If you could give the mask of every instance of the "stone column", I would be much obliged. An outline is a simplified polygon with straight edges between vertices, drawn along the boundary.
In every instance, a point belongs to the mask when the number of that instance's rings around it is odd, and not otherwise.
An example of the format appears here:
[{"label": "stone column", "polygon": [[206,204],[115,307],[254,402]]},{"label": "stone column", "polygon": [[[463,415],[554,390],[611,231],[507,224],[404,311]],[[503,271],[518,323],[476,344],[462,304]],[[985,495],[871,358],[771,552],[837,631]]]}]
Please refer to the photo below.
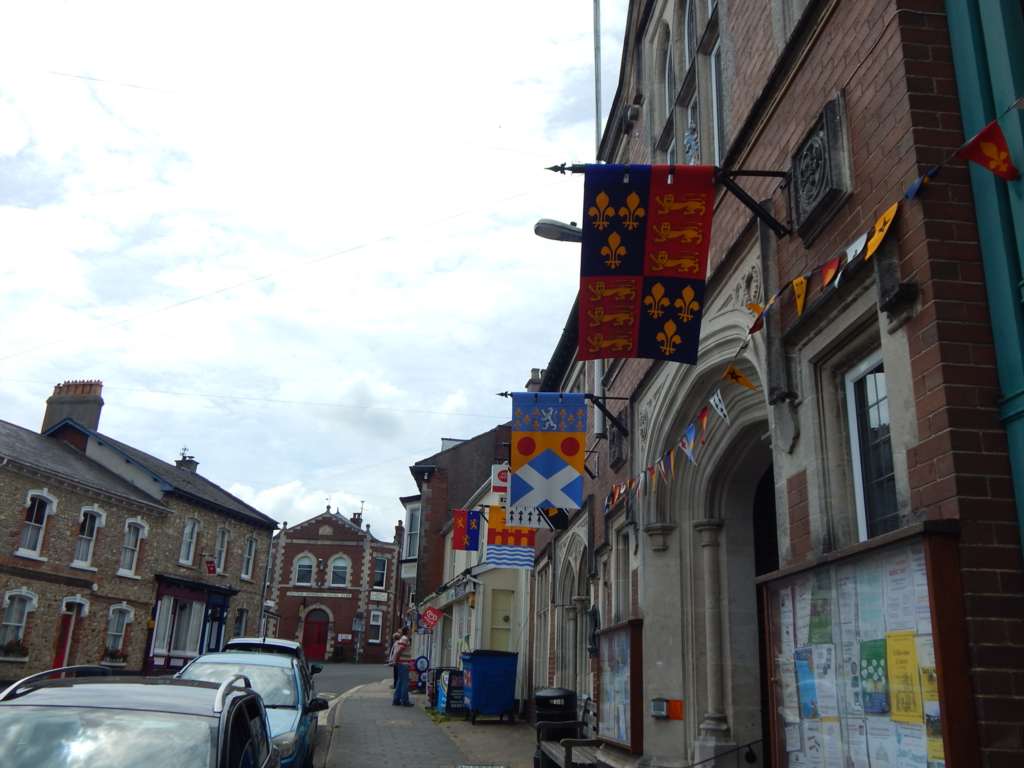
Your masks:
[{"label": "stone column", "polygon": [[717,741],[727,734],[729,728],[724,708],[722,669],[723,661],[721,604],[721,587],[719,571],[719,538],[723,524],[722,520],[702,520],[694,523],[694,528],[699,534],[702,551],[705,604],[706,673],[707,681],[707,708],[700,725],[702,734]]}]

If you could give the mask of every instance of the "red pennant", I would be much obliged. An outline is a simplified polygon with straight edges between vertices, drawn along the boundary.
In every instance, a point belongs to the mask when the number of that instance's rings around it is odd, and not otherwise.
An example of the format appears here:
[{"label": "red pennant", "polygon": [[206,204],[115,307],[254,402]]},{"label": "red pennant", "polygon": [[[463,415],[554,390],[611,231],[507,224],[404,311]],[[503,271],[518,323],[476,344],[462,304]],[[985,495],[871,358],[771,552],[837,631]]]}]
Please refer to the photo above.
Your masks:
[{"label": "red pennant", "polygon": [[993,120],[979,132],[957,152],[957,156],[980,165],[999,177],[1008,181],[1018,179],[1020,175],[1018,169],[1013,165],[1005,137],[997,121]]},{"label": "red pennant", "polygon": [[700,441],[702,445],[705,443],[709,411],[708,406],[704,406],[699,412],[698,416],[698,420],[701,432]]},{"label": "red pennant", "polygon": [[839,269],[841,260],[839,256],[825,263],[822,268],[822,288],[827,287],[832,281]]}]

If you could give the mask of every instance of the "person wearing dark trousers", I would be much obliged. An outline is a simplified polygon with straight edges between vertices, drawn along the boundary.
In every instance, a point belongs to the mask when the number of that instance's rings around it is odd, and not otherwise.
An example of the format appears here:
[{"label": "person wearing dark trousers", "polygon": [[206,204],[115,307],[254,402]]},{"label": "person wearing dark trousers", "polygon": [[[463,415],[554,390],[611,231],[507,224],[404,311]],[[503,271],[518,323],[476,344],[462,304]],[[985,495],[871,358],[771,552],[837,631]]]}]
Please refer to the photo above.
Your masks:
[{"label": "person wearing dark trousers", "polygon": [[397,674],[395,691],[392,702],[393,706],[412,706],[409,696],[409,670],[407,662],[410,639],[403,633],[395,643],[392,656]]},{"label": "person wearing dark trousers", "polygon": [[397,687],[398,673],[398,668],[394,663],[393,654],[397,642],[402,635],[402,632],[395,632],[392,637],[391,643],[388,650],[388,664],[392,666],[393,670],[393,682],[391,688],[393,689]]}]

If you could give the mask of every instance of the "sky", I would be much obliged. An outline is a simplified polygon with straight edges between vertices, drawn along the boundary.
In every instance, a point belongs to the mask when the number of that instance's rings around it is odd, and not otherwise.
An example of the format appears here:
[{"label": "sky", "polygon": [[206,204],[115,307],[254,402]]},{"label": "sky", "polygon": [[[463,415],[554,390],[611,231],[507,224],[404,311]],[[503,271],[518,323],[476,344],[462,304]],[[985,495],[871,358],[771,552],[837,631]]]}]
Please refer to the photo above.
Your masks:
[{"label": "sky", "polygon": [[[388,540],[404,512],[397,497],[417,493],[408,465],[439,451],[442,437],[469,438],[510,419],[510,402],[494,393],[522,389],[532,368],[546,366],[566,321],[578,283],[578,246],[539,239],[531,229],[538,218],[579,221],[583,179],[549,173],[543,166],[594,159],[593,4],[590,0],[525,1],[512,5],[476,0],[365,2],[293,2],[34,2],[7,5],[0,31],[0,419],[38,430],[52,386],[69,379],[102,379],[105,404],[99,430],[171,462],[187,446],[202,474],[279,521],[292,525],[321,512],[328,502],[348,516],[361,507],[375,534]],[[601,7],[603,106],[607,112],[617,80],[627,1],[605,1]]]}]

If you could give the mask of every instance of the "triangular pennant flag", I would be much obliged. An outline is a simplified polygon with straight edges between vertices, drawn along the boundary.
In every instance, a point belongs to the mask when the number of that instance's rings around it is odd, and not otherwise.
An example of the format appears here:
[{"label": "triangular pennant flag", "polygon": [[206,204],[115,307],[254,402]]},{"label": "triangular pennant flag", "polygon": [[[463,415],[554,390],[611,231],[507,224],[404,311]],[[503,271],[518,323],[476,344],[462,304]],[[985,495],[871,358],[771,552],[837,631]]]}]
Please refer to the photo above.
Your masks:
[{"label": "triangular pennant flag", "polygon": [[822,287],[824,288],[828,286],[835,276],[840,266],[840,257],[836,257],[826,262],[822,267]]},{"label": "triangular pennant flag", "polygon": [[673,478],[675,477],[676,467],[676,448],[673,446],[669,451],[669,459],[670,473]]},{"label": "triangular pennant flag", "polygon": [[1005,137],[997,121],[993,120],[957,151],[956,155],[980,165],[1002,179],[1010,181],[1019,178],[1019,172],[1012,162]]},{"label": "triangular pennant flag", "polygon": [[657,468],[662,478],[666,483],[668,482],[667,467],[667,453],[658,460],[657,464]]},{"label": "triangular pennant flag", "polygon": [[705,445],[707,427],[709,415],[709,411],[708,406],[704,405],[699,412],[698,417],[698,422],[700,425],[700,443]]},{"label": "triangular pennant flag", "polygon": [[729,424],[729,418],[726,406],[722,397],[720,389],[716,389],[709,401],[711,405],[719,416]]},{"label": "triangular pennant flag", "polygon": [[1010,109],[1016,108],[1017,109],[1024,109],[1024,96],[1021,96],[1011,105]]},{"label": "triangular pennant flag", "polygon": [[868,233],[864,233],[853,242],[846,248],[844,256],[840,257],[843,261],[842,265],[837,274],[834,281],[834,286],[838,288],[846,268],[859,256],[863,249],[868,237]]},{"label": "triangular pennant flag", "polygon": [[694,454],[696,435],[696,425],[692,422],[688,427],[683,437],[680,442],[680,446],[691,463],[695,463]]},{"label": "triangular pennant flag", "polygon": [[904,198],[908,200],[915,199],[918,195],[923,187],[927,185],[938,173],[941,168],[938,166],[932,166],[923,174],[915,179],[904,194]]},{"label": "triangular pennant flag", "polygon": [[899,202],[897,199],[879,218],[875,223],[873,233],[868,243],[868,247],[865,256],[865,260],[870,260],[873,255],[881,245],[898,211]]},{"label": "triangular pennant flag", "polygon": [[749,389],[753,391],[757,391],[757,386],[733,365],[729,365],[722,378],[733,382]]},{"label": "triangular pennant flag", "polygon": [[808,281],[807,277],[801,275],[791,281],[794,293],[797,315],[801,317],[804,307]]}]

